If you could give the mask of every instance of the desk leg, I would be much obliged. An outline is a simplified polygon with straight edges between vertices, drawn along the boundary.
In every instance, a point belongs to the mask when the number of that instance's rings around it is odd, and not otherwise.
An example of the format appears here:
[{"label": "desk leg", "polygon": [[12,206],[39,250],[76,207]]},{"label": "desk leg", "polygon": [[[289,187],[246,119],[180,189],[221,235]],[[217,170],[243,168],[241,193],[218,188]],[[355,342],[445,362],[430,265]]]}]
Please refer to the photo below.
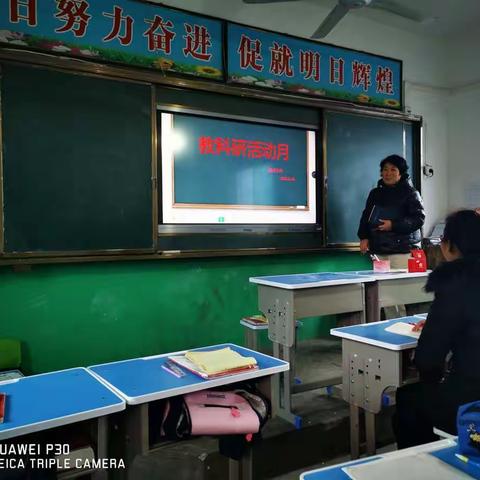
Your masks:
[{"label": "desk leg", "polygon": [[242,468],[242,480],[252,480],[253,478],[253,447],[249,446],[246,451],[243,457],[241,462]]},{"label": "desk leg", "polygon": [[144,404],[127,406],[126,415],[126,453],[126,463],[127,467],[131,465],[136,455],[148,453],[149,447],[148,411],[148,403],[142,403]]},{"label": "desk leg", "polygon": [[[273,387],[273,400],[274,414],[280,417],[299,428],[301,425],[301,417],[296,416],[291,410],[291,380],[292,376],[290,371],[275,374],[272,381]],[[290,362],[291,349],[275,342],[273,344],[273,355],[277,358]]]},{"label": "desk leg", "polygon": [[379,293],[378,282],[370,282],[365,284],[366,300],[366,319],[367,323],[377,322],[380,321],[380,311],[381,309],[379,305]]},{"label": "desk leg", "polygon": [[295,376],[296,354],[297,340],[295,339],[295,344],[291,347],[282,346],[285,352],[285,361],[288,361],[290,366],[289,372],[289,396],[291,396],[293,392],[293,388]]},{"label": "desk leg", "polygon": [[[280,378],[281,374],[277,374],[272,376],[272,410],[274,415],[278,415],[284,403],[283,398],[281,398],[283,394],[283,390],[281,386]],[[280,346],[277,342],[273,342],[273,356],[280,359]]]},{"label": "desk leg", "polygon": [[240,480],[240,471],[241,467],[240,462],[230,458],[229,461],[229,480]]},{"label": "desk leg", "polygon": [[366,289],[365,284],[361,284],[362,298],[362,309],[359,313],[360,319],[360,323],[365,323],[368,321],[367,318],[367,293]]},{"label": "desk leg", "polygon": [[356,325],[366,323],[365,309],[361,311],[345,313],[337,315],[337,327],[342,327]]},{"label": "desk leg", "polygon": [[244,455],[240,461],[229,459],[229,480],[253,480],[253,459],[252,448],[250,445],[246,450]]},{"label": "desk leg", "polygon": [[[97,459],[104,458],[108,458],[107,446],[108,444],[107,440],[108,430],[108,420],[107,416],[103,416],[98,418],[97,423],[97,448],[96,457]],[[108,470],[103,469],[99,469],[92,474],[93,480],[106,480],[108,477]]]},{"label": "desk leg", "polygon": [[354,404],[350,404],[350,442],[351,456],[352,460],[359,458],[360,453],[359,448],[359,407],[355,406]]},{"label": "desk leg", "polygon": [[375,414],[371,412],[364,410],[365,420],[366,443],[367,453],[368,456],[374,455],[376,452],[376,443],[375,420]]},{"label": "desk leg", "polygon": [[258,331],[247,327],[244,327],[245,331],[245,343],[246,347],[253,350],[258,351],[258,341],[257,337]]}]

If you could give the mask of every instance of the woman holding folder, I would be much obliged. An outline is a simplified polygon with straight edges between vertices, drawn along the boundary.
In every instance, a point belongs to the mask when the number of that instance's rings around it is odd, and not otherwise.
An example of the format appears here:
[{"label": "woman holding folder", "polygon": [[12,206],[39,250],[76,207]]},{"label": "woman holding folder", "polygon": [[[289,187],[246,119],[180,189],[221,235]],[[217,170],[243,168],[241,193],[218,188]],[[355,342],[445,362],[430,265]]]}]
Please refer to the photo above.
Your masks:
[{"label": "woman holding folder", "polygon": [[[380,260],[389,260],[391,269],[407,269],[411,249],[419,248],[421,239],[421,228],[424,223],[425,216],[421,196],[410,183],[408,171],[408,165],[405,159],[398,155],[391,155],[380,161],[380,172],[381,178],[378,182],[377,187],[370,191],[360,221],[358,232],[360,240],[360,250],[362,254],[369,252],[376,255]],[[406,316],[405,306],[398,306],[385,308],[386,318]]]},{"label": "woman holding folder", "polygon": [[389,257],[393,268],[407,268],[407,260],[410,249],[420,246],[421,236],[420,230],[424,223],[425,215],[420,195],[411,184],[409,180],[408,165],[403,157],[396,155],[391,155],[380,161],[380,172],[381,178],[378,182],[377,187],[371,190],[367,199],[365,208],[362,214],[358,231],[358,235],[360,239],[360,249],[363,254],[368,251],[379,256]]}]

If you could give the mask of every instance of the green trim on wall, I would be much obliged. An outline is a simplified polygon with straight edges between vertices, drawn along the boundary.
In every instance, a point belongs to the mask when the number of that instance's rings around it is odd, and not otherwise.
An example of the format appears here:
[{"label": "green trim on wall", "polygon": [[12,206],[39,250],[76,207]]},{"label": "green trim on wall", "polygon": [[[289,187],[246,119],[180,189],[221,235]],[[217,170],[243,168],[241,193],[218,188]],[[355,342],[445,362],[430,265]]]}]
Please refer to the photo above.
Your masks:
[{"label": "green trim on wall", "polygon": [[[149,355],[224,342],[243,343],[243,332],[238,320],[244,315],[257,313],[257,287],[247,281],[251,276],[328,271],[337,271],[369,268],[368,260],[356,253],[281,255],[259,257],[242,257],[134,262],[120,262],[74,265],[37,265],[27,272],[13,272],[8,266],[0,270],[0,337],[18,338],[22,343],[22,369],[29,374]],[[306,338],[327,333],[332,321],[327,324],[318,320],[305,322],[300,338]]]}]

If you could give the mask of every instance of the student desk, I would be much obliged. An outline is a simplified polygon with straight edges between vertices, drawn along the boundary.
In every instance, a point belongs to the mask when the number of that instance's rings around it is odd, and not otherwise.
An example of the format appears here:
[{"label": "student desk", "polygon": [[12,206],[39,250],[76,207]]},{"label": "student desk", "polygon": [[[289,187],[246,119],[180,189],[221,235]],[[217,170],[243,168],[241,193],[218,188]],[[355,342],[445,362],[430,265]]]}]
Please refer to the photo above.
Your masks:
[{"label": "student desk", "polygon": [[[167,372],[161,366],[167,361],[169,356],[182,354],[187,351],[176,352],[92,366],[89,370],[124,399],[129,406],[127,410],[127,430],[126,461],[129,466],[137,454],[147,454],[149,447],[148,408],[149,402],[197,391],[227,385],[258,378],[262,379],[261,391],[270,398],[270,387],[269,376],[288,370],[289,366],[287,362],[232,344],[223,344],[195,349],[201,351],[229,347],[244,356],[251,356],[256,358],[259,369],[213,379],[204,379],[184,369],[186,376],[178,378]],[[230,476],[234,477],[238,468],[242,467],[242,474],[244,478],[252,478],[252,463],[250,453],[239,466],[235,461],[230,460]]]},{"label": "student desk", "polygon": [[[0,441],[23,435],[90,419],[98,419],[97,437],[98,441],[96,458],[108,458],[107,451],[107,428],[106,415],[125,409],[125,402],[109,388],[100,382],[84,368],[75,368],[65,370],[7,380],[0,383],[0,391],[7,394],[5,420],[0,426]],[[95,475],[99,478],[106,478],[107,471],[97,471]]]},{"label": "student desk", "polygon": [[[385,462],[396,459],[405,459],[406,462],[415,455],[423,453],[435,456],[444,462],[450,465],[460,472],[465,473],[476,479],[480,479],[480,472],[474,467],[459,460],[455,455],[457,447],[455,441],[450,439],[446,440],[445,439],[430,443],[392,452],[363,459],[326,467],[320,469],[308,471],[300,475],[300,480],[350,480],[348,474],[343,471],[343,468],[364,463],[373,465],[376,462]],[[393,468],[388,480],[405,480],[405,477],[400,477]]]},{"label": "student desk", "polygon": [[[268,319],[268,335],[273,344],[273,353],[275,357],[280,358],[289,362],[293,372],[295,357],[295,321],[306,317],[346,313],[356,313],[359,317],[359,323],[365,322],[365,301],[364,284],[375,281],[373,277],[348,273],[312,273],[302,274],[255,277],[250,278],[250,282],[258,285],[258,308]],[[289,371],[274,379],[274,389],[275,411],[281,417],[299,427],[302,419],[291,412],[292,376]],[[316,384],[315,388],[322,386]]]},{"label": "student desk", "polygon": [[382,405],[382,396],[385,389],[389,387],[399,387],[407,383],[417,381],[416,373],[407,369],[404,360],[404,353],[415,348],[417,344],[417,339],[385,331],[385,328],[400,321],[407,322],[418,322],[421,318],[413,316],[379,322],[332,329],[330,334],[342,338],[343,386],[342,391],[343,399],[350,404],[350,422],[351,450],[352,458],[359,458],[359,408],[363,409],[365,414],[365,426],[367,446],[367,454],[371,455],[375,453],[375,414],[380,412]]},{"label": "student desk", "polygon": [[410,273],[405,271],[379,272],[375,272],[372,270],[363,271],[349,272],[350,273],[375,279],[375,282],[369,282],[365,284],[366,299],[366,307],[367,323],[380,321],[380,316],[381,308],[390,306],[420,303],[433,301],[433,293],[428,293],[423,290],[430,271],[424,272],[414,272]]}]

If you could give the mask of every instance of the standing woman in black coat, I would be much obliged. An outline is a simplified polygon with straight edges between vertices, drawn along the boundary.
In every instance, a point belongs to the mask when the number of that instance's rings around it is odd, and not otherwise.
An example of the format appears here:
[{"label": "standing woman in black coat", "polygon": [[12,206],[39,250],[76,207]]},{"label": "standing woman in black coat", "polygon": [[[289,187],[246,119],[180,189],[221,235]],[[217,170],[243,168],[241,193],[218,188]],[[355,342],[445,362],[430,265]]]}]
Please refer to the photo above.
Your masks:
[{"label": "standing woman in black coat", "polygon": [[[408,164],[403,157],[396,155],[390,155],[382,160],[380,164],[380,171],[381,177],[376,188],[371,190],[367,199],[365,208],[362,214],[358,230],[358,236],[360,240],[360,248],[362,255],[368,251],[383,260],[389,260],[391,268],[398,269],[407,269],[411,248],[420,248],[421,236],[421,228],[424,223],[425,215],[420,195],[410,183],[408,173]],[[387,318],[401,317],[406,315],[405,306],[385,307],[385,313]]]},{"label": "standing woman in black coat", "polygon": [[[422,329],[415,355],[415,361],[420,377],[420,383],[408,385],[397,390],[397,413],[394,419],[394,428],[399,449],[434,441],[433,426],[456,436],[456,415],[459,406],[480,399],[480,214],[472,210],[461,210],[447,217],[441,248],[443,254],[447,262],[442,264],[430,274],[426,287],[427,291],[434,292],[434,300]],[[451,354],[448,371],[446,369],[447,354]]]}]

